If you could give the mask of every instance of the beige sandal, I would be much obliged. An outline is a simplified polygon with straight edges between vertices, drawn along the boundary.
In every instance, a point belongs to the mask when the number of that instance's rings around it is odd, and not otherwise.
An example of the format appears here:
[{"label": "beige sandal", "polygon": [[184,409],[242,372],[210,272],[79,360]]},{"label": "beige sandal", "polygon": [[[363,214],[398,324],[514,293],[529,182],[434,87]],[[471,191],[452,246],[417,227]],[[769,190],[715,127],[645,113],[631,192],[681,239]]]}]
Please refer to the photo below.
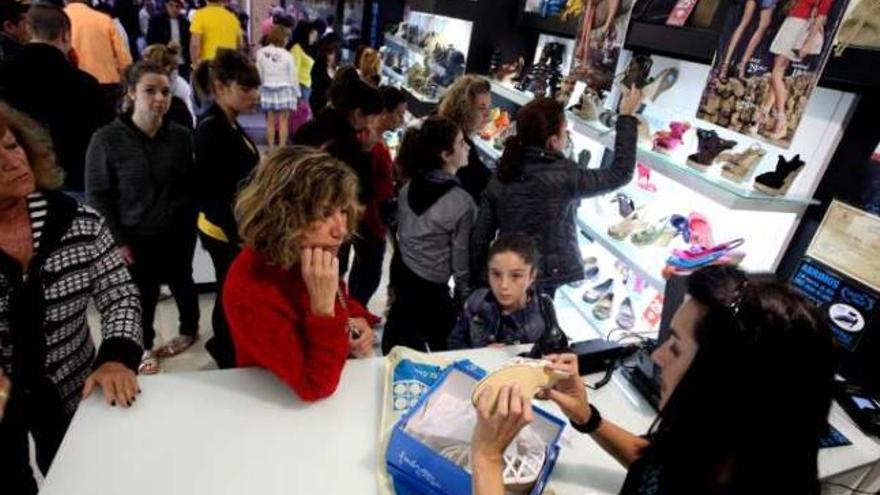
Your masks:
[{"label": "beige sandal", "polygon": [[148,350],[143,353],[140,365],[137,372],[141,375],[153,375],[159,373],[160,369],[160,364],[155,352],[151,350]]},{"label": "beige sandal", "polygon": [[723,163],[722,172],[723,177],[734,182],[740,183],[747,179],[766,154],[766,150],[757,143],[755,143],[744,151],[739,153],[730,153],[726,152],[719,155],[718,161]]},{"label": "beige sandal", "polygon": [[160,358],[167,358],[176,356],[182,353],[193,345],[196,341],[197,337],[186,335],[179,335],[161,347],[156,351],[156,355]]}]

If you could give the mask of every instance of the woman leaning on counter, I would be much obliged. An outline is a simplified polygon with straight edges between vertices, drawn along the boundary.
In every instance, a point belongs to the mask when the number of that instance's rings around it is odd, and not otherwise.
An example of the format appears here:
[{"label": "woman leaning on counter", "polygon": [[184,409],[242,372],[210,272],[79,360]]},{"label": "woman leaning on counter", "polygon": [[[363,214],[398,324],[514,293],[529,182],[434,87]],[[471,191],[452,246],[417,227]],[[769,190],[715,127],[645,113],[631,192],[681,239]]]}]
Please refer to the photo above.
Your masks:
[{"label": "woman leaning on counter", "polygon": [[346,358],[368,357],[372,354],[373,332],[371,326],[379,321],[350,296],[339,279],[338,250],[357,222],[357,177],[347,165],[325,153],[306,147],[283,147],[269,154],[251,175],[238,197],[235,212],[244,248],[230,267],[223,291],[223,305],[228,319],[238,366],[260,366],[270,371],[287,384],[305,401],[315,401],[329,396],[336,390]]}]

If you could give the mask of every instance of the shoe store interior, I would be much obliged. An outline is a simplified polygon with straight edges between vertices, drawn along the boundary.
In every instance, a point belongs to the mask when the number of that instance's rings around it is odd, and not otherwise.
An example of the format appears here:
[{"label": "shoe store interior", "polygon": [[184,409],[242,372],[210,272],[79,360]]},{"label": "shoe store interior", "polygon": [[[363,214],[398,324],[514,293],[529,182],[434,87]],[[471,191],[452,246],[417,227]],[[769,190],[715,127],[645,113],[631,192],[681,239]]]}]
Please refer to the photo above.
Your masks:
[{"label": "shoe store interior", "polygon": [[[12,65],[0,66],[0,122],[0,226],[0,488],[11,495],[227,494],[534,495],[650,494],[880,494],[880,18],[880,0],[319,0],[210,1],[189,13],[192,40],[172,78],[192,81],[190,135],[164,141],[182,126],[164,123],[149,130],[146,103],[160,85],[142,46],[123,82],[131,108],[94,133],[86,153],[84,185],[56,190],[36,134],[28,133],[7,84]],[[184,142],[193,162],[192,208],[177,207],[174,171],[120,170],[132,153],[145,153],[152,168]],[[238,8],[244,40],[215,58],[196,55],[214,40],[208,8]],[[17,255],[18,207],[34,246],[30,265]],[[183,266],[191,291],[172,273],[183,237],[190,247]],[[43,37],[50,14],[32,8],[28,20]],[[25,191],[17,171],[29,161],[37,187]],[[77,18],[69,12],[81,69],[88,53],[76,44]],[[292,87],[278,82],[285,71],[294,73]],[[160,224],[177,238],[159,236]]]}]

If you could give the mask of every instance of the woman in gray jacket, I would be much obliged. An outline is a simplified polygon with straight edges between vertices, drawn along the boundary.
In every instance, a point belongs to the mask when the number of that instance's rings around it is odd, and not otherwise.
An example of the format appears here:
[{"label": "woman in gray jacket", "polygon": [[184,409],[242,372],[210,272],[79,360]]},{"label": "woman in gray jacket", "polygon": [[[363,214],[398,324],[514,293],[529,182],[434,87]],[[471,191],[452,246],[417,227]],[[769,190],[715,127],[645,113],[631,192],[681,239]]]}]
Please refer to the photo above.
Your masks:
[{"label": "woman in gray jacket", "polygon": [[104,215],[140,292],[143,317],[144,354],[140,369],[141,373],[149,374],[158,372],[158,362],[153,350],[155,335],[153,324],[160,283],[168,283],[176,300],[180,315],[180,335],[158,351],[166,357],[181,352],[197,339],[199,314],[197,294],[192,276],[192,262],[196,232],[195,223],[192,135],[188,129],[164,118],[171,104],[170,82],[164,67],[148,62],[141,62],[130,67],[127,75],[128,97],[133,103],[132,111],[119,116],[115,121],[100,129],[93,136],[86,157],[86,191],[88,203]]},{"label": "woman in gray jacket", "polygon": [[581,199],[606,193],[629,183],[635,167],[637,136],[637,120],[632,116],[641,104],[641,91],[631,88],[620,103],[613,163],[610,167],[597,170],[584,170],[562,155],[568,141],[567,123],[563,106],[550,99],[538,98],[523,106],[517,114],[517,135],[508,139],[498,169],[483,194],[471,244],[471,267],[474,278],[478,277],[485,266],[488,248],[496,233],[519,232],[529,235],[537,242],[541,259],[536,286],[539,290],[552,296],[561,284],[583,279],[583,267],[576,237],[575,216],[577,205]]}]

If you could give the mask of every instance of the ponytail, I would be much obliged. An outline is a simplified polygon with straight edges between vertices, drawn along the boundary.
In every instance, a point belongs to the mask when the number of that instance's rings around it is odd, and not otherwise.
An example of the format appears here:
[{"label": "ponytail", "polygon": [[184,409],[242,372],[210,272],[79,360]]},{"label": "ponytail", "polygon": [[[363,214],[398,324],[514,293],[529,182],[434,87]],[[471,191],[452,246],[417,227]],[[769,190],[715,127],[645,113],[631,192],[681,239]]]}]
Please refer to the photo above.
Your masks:
[{"label": "ponytail", "polygon": [[213,95],[213,83],[218,82],[225,85],[236,83],[245,88],[256,88],[260,86],[260,76],[254,64],[243,54],[237,50],[227,49],[219,49],[214,59],[209,61],[205,60],[201,61],[193,71],[193,84],[200,98],[204,98]]},{"label": "ponytail", "polygon": [[407,178],[412,179],[420,177],[432,170],[442,169],[444,162],[442,152],[452,152],[457,136],[462,131],[455,123],[448,119],[437,116],[433,116],[424,121],[420,127],[412,127],[406,132],[398,154],[398,162]]},{"label": "ponytail", "polygon": [[507,139],[505,143],[505,149],[498,165],[498,178],[503,182],[509,182],[521,176],[524,165],[524,156],[525,148],[529,147],[544,148],[548,139],[558,133],[565,120],[564,105],[552,99],[539,97],[526,104],[518,111],[516,119],[517,134]]}]

